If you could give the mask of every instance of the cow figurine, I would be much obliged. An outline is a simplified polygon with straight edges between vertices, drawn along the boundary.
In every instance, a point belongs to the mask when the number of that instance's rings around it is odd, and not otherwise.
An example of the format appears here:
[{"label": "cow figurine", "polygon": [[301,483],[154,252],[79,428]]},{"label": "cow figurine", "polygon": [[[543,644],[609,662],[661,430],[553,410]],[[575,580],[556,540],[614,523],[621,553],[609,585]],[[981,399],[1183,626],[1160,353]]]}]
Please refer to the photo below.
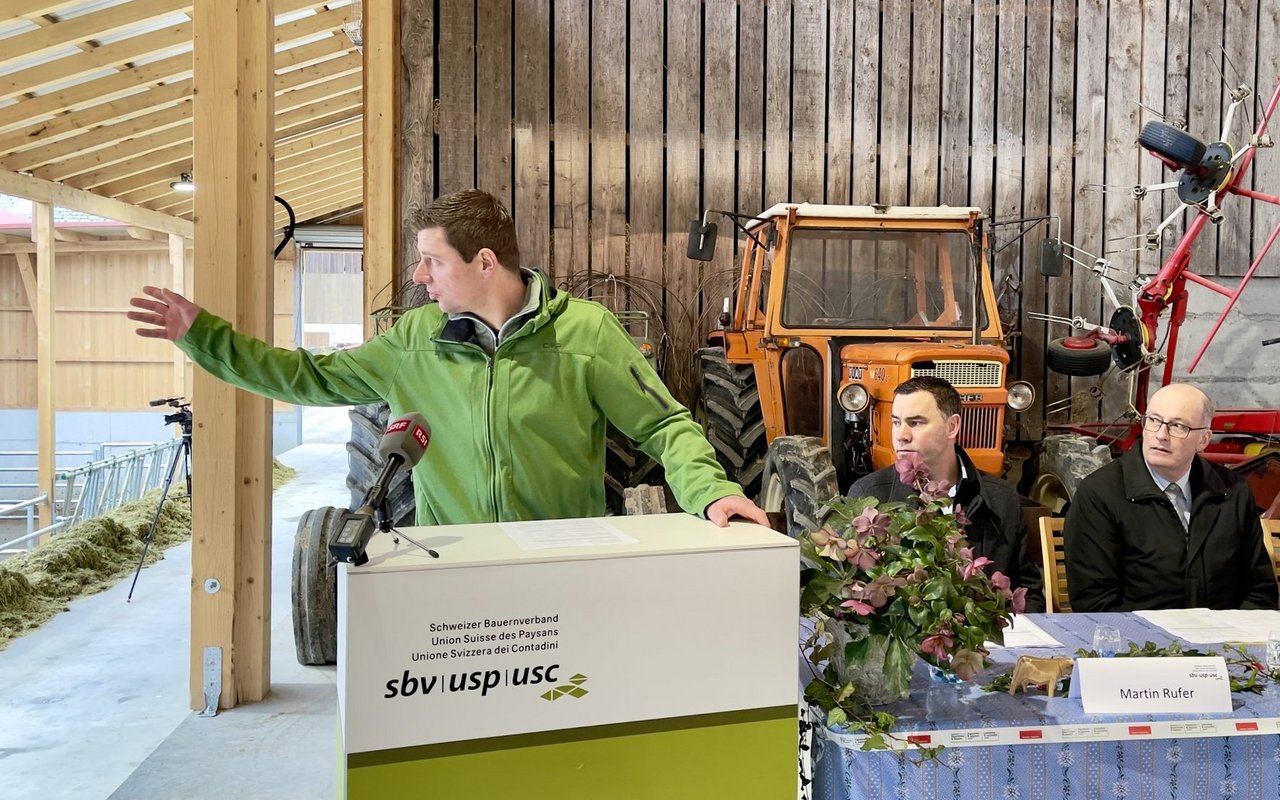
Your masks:
[{"label": "cow figurine", "polygon": [[1069,657],[1040,658],[1024,655],[1018,658],[1013,673],[1008,694],[1014,694],[1021,689],[1025,692],[1028,686],[1044,686],[1049,697],[1053,697],[1061,679],[1070,675],[1073,667],[1073,659]]}]

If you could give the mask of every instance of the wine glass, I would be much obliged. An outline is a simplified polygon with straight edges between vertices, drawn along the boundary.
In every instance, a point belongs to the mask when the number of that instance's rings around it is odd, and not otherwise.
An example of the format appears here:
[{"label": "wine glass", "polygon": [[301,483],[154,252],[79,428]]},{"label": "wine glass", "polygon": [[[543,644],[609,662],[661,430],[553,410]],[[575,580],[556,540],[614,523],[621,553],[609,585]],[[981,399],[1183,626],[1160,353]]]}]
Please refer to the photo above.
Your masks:
[{"label": "wine glass", "polygon": [[1122,638],[1118,629],[1114,627],[1105,625],[1097,625],[1093,634],[1093,648],[1101,657],[1114,657],[1120,651],[1122,644]]},{"label": "wine glass", "polygon": [[1266,663],[1270,671],[1275,672],[1280,672],[1280,630],[1273,630],[1269,635],[1266,646]]}]

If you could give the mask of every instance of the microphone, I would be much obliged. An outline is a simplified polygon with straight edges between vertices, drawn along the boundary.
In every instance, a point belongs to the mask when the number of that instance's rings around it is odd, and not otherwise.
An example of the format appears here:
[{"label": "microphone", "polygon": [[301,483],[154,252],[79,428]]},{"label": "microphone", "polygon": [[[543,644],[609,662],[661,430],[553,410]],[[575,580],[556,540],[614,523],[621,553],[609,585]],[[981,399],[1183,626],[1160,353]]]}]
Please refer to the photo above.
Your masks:
[{"label": "microphone", "polygon": [[413,468],[421,459],[430,442],[430,426],[420,413],[412,412],[391,421],[378,445],[378,452],[385,460],[383,468],[377,479],[367,492],[361,506],[376,509],[383,505],[389,492],[392,480],[401,467]]},{"label": "microphone", "polygon": [[[328,548],[332,558],[359,566],[367,561],[366,548],[369,540],[378,529],[390,530],[391,521],[386,518],[382,508],[385,504],[392,480],[400,469],[407,466],[411,468],[421,460],[430,441],[430,426],[420,413],[409,413],[390,422],[378,446],[378,452],[385,458],[385,463],[377,479],[367,492],[359,508],[343,515],[338,533],[329,543]],[[375,523],[375,516],[379,517],[381,524]]]}]

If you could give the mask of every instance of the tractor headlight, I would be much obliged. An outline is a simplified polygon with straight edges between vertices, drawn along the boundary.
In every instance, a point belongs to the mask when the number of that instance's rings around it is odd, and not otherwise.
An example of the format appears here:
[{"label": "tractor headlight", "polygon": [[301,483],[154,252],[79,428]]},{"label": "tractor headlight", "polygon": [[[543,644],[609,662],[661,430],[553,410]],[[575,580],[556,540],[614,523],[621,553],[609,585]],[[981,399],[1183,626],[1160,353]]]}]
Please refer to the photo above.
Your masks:
[{"label": "tractor headlight", "polygon": [[857,383],[850,383],[841,388],[838,394],[838,402],[845,411],[852,413],[860,413],[868,407],[870,399],[869,394],[865,387]]},{"label": "tractor headlight", "polygon": [[1021,412],[1031,407],[1035,399],[1035,391],[1030,383],[1023,381],[1017,381],[1009,385],[1007,392],[1007,404],[1014,412]]}]

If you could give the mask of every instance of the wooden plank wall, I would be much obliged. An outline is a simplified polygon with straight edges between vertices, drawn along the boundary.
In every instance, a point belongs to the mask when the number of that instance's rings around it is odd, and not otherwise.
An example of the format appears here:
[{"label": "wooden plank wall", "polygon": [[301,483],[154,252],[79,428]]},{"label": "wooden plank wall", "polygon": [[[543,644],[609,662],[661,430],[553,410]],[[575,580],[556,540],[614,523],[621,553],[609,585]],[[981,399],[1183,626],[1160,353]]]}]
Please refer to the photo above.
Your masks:
[{"label": "wooden plank wall", "polygon": [[[446,191],[474,185],[491,190],[513,206],[525,265],[547,268],[560,280],[584,272],[611,274],[665,290],[663,317],[677,355],[667,379],[682,397],[689,398],[691,355],[712,321],[736,263],[738,242],[724,219],[716,262],[700,266],[683,258],[691,219],[710,207],[752,213],[780,201],[977,205],[1000,219],[1049,214],[1060,216],[1063,238],[1092,253],[1108,252],[1122,279],[1158,268],[1157,254],[1136,249],[1136,236],[1177,207],[1165,196],[1134,201],[1133,184],[1168,180],[1169,174],[1135,142],[1143,123],[1166,115],[1203,139],[1216,140],[1229,86],[1247,82],[1261,98],[1246,116],[1252,125],[1280,75],[1280,6],[1263,0],[1002,0],[701,0],[633,0],[627,4],[566,0],[402,0],[404,21],[406,210]],[[1001,252],[992,267],[1004,314],[1014,327],[1011,343],[1015,369],[1048,400],[1068,399],[1051,423],[1119,413],[1125,388],[1109,379],[1101,402],[1087,391],[1099,382],[1044,373],[1045,339],[1065,336],[1065,328],[1027,319],[1028,310],[1100,320],[1104,310],[1096,280],[1085,270],[1046,280],[1034,268],[1043,226]],[[1203,275],[1240,276],[1280,215],[1280,208],[1247,208],[1201,239],[1196,264]],[[1268,150],[1259,156],[1253,186],[1280,192],[1280,154]],[[1045,420],[1040,413],[1027,415],[1021,435],[1037,436]],[[1258,272],[1280,276],[1280,250]],[[1012,226],[995,230],[997,246],[1008,241]],[[1171,246],[1182,225],[1165,237]]]},{"label": "wooden plank wall", "polygon": [[[170,285],[172,273],[167,250],[154,249],[144,252],[122,252],[61,254],[57,258],[55,301],[57,364],[54,389],[59,410],[85,411],[146,410],[151,399],[185,393],[182,387],[175,387],[173,349],[169,343],[135,336],[135,325],[124,318],[129,299],[144,285]],[[36,329],[15,255],[0,255],[0,408],[34,408],[36,404]],[[277,346],[294,346],[294,247],[288,247],[276,263],[275,337]],[[293,407],[287,404],[276,404],[279,411]]]}]

